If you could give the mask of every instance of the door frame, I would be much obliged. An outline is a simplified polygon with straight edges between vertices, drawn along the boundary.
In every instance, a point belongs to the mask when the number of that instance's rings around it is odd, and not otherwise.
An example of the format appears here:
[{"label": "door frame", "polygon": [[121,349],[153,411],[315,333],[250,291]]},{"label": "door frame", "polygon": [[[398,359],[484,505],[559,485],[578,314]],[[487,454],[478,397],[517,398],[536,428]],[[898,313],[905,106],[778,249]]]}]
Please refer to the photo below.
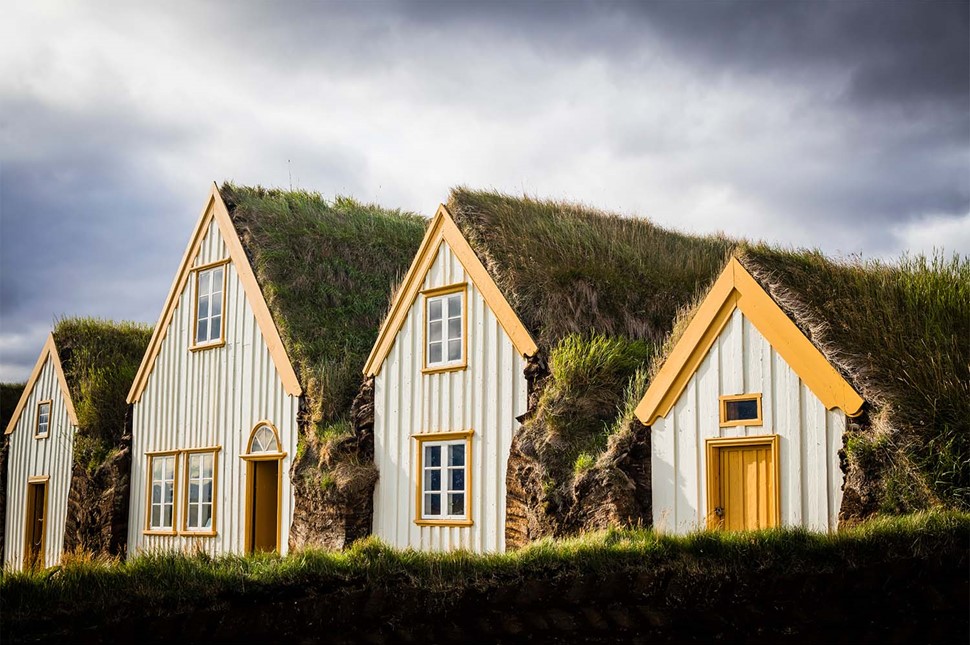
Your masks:
[{"label": "door frame", "polygon": [[720,450],[727,448],[766,447],[770,448],[770,458],[773,466],[774,490],[774,510],[777,526],[781,526],[781,509],[779,447],[779,434],[724,438],[710,438],[705,441],[706,447],[707,504],[706,513],[706,525],[708,529],[721,529],[721,518],[717,517],[713,509],[719,505],[714,502],[720,500],[721,481],[720,464]]},{"label": "door frame", "polygon": [[244,550],[246,554],[252,553],[253,546],[252,541],[252,534],[254,515],[253,510],[254,462],[261,461],[277,461],[277,506],[276,539],[276,552],[281,554],[282,503],[282,463],[287,453],[257,453],[250,455],[245,455],[241,457],[246,463],[245,528]]},{"label": "door frame", "polygon": [[42,517],[42,528],[40,550],[37,565],[41,569],[46,568],[46,539],[49,521],[49,484],[50,476],[30,476],[27,480],[25,506],[23,569],[30,569],[30,559],[32,547],[32,530],[33,518],[36,513],[35,501],[36,496],[32,494],[34,487],[44,487],[44,505]]}]

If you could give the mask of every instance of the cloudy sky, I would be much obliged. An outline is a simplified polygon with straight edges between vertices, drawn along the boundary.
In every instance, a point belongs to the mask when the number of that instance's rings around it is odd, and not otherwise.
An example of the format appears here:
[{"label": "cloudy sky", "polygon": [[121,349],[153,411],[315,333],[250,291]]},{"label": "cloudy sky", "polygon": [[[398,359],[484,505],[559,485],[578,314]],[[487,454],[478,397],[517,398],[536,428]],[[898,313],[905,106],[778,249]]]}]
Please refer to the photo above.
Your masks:
[{"label": "cloudy sky", "polygon": [[607,2],[437,4],[433,3],[165,2],[33,2],[6,3],[0,23],[0,380],[25,379],[54,319],[76,314],[155,322],[211,180],[299,187],[431,214],[457,184],[580,201],[690,231],[716,232],[881,258],[940,248],[970,255],[970,3],[960,2],[659,2],[637,5]]}]

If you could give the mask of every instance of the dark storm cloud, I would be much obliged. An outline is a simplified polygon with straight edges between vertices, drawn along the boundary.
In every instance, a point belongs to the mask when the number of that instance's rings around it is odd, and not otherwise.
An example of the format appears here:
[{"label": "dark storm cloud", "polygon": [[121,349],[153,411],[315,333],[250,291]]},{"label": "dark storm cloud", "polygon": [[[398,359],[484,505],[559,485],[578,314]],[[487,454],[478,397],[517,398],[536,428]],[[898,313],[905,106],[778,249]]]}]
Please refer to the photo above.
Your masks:
[{"label": "dark storm cloud", "polygon": [[28,372],[53,316],[83,314],[154,321],[210,180],[301,186],[428,212],[457,183],[585,201],[703,232],[718,230],[785,243],[880,254],[899,253],[912,240],[970,243],[970,7],[966,2],[491,2],[91,3],[57,7],[40,2],[18,8],[32,31],[7,20],[0,34],[0,378]]}]

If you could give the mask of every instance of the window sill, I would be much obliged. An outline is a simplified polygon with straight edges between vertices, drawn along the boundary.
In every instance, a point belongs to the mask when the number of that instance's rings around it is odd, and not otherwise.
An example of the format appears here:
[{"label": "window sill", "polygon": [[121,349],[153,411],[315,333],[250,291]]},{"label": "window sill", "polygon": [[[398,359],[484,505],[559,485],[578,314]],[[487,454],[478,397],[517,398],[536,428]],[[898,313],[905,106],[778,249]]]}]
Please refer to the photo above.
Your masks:
[{"label": "window sill", "polygon": [[217,531],[207,531],[185,530],[180,530],[178,533],[179,536],[186,537],[200,537],[204,538],[215,537],[218,535]]},{"label": "window sill", "polygon": [[445,365],[441,366],[425,367],[422,370],[422,374],[431,374],[452,372],[461,371],[467,369],[467,361],[459,364]]},{"label": "window sill", "polygon": [[218,342],[198,345],[193,345],[188,348],[190,352],[195,352],[224,347],[226,343],[225,339]]},{"label": "window sill", "polygon": [[179,534],[174,530],[150,529],[146,529],[142,531],[142,535],[151,536],[176,536]]},{"label": "window sill", "polygon": [[728,427],[735,427],[744,426],[755,427],[759,427],[763,425],[763,421],[760,419],[749,419],[747,420],[742,420],[721,422],[719,427],[723,428]]},{"label": "window sill", "polygon": [[413,522],[419,526],[430,526],[453,527],[468,527],[473,525],[473,521],[470,519],[460,520],[462,519],[445,519],[441,520],[417,519]]},{"label": "window sill", "polygon": [[34,436],[34,439],[45,439],[49,438],[49,434],[37,435],[36,433]]}]

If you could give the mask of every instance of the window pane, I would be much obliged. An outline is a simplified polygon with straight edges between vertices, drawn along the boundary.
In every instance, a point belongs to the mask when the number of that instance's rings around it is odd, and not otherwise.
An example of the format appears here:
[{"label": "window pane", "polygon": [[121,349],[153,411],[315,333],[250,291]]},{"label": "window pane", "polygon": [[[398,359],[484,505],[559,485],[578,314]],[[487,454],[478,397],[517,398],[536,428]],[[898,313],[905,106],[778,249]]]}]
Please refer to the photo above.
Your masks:
[{"label": "window pane", "polygon": [[174,470],[175,456],[170,456],[163,458],[163,475],[164,479],[169,481],[174,479]]},{"label": "window pane", "polygon": [[199,300],[198,306],[198,310],[197,314],[199,319],[203,319],[209,317],[209,311],[208,306],[209,300],[208,296],[201,296]]},{"label": "window pane", "polygon": [[211,289],[213,293],[218,293],[222,291],[223,279],[223,275],[224,267],[220,266],[212,270],[212,289]]},{"label": "window pane", "polygon": [[202,484],[201,489],[201,501],[209,504],[212,500],[212,483],[213,482],[209,481]]},{"label": "window pane", "polygon": [[152,473],[153,481],[161,480],[163,476],[163,460],[157,459],[152,459]]},{"label": "window pane", "polygon": [[164,503],[172,503],[174,498],[174,494],[173,485],[170,483],[166,483],[164,486]]},{"label": "window pane", "polygon": [[221,315],[222,311],[222,298],[220,294],[215,294],[211,302],[211,312],[213,316]]},{"label": "window pane", "polygon": [[448,341],[448,361],[455,361],[461,359],[461,341],[462,340],[458,339]]},{"label": "window pane", "polygon": [[460,318],[455,319],[450,319],[448,322],[448,339],[457,339],[461,338],[462,332],[462,323]]},{"label": "window pane", "polygon": [[726,416],[726,420],[731,421],[740,420],[757,419],[757,400],[753,398],[725,402]]},{"label": "window pane", "polygon": [[151,510],[151,514],[150,527],[156,527],[160,526],[161,512],[161,507],[158,505],[153,505]]},{"label": "window pane", "polygon": [[425,466],[440,466],[441,464],[440,457],[441,447],[436,445],[434,446],[425,446]]},{"label": "window pane", "polygon": [[429,302],[429,308],[428,315],[430,321],[439,320],[442,318],[442,303],[440,299],[434,299]]},{"label": "window pane", "polygon": [[203,504],[202,509],[202,519],[201,526],[205,528],[212,528],[212,509],[211,504]]},{"label": "window pane", "polygon": [[161,502],[162,494],[162,485],[158,483],[154,483],[152,486],[152,503],[157,504]]},{"label": "window pane", "polygon": [[210,279],[211,271],[204,271],[199,274],[199,285],[198,289],[199,294],[208,294],[210,289]]},{"label": "window pane", "polygon": [[430,491],[441,491],[441,471],[437,469],[425,471],[425,490]]},{"label": "window pane", "polygon": [[457,469],[449,469],[449,490],[464,491],[464,468]]},{"label": "window pane", "polygon": [[207,326],[206,321],[203,320],[198,322],[196,333],[196,342],[204,342],[208,340],[207,332]]},{"label": "window pane", "polygon": [[214,460],[212,454],[204,454],[202,460],[203,463],[202,468],[202,477],[210,479],[213,477],[213,464]]},{"label": "window pane", "polygon": [[431,343],[429,346],[429,353],[428,362],[433,364],[442,362],[442,345],[439,341],[438,343]]},{"label": "window pane", "polygon": [[449,317],[456,317],[461,315],[461,302],[462,298],[461,294],[457,294],[449,297],[448,300],[448,313]]},{"label": "window pane", "polygon": [[448,515],[464,515],[464,494],[461,493],[448,494]]},{"label": "window pane", "polygon": [[211,325],[210,329],[209,340],[213,340],[217,339],[221,337],[221,316],[216,316],[211,319]]},{"label": "window pane", "polygon": [[429,328],[429,342],[433,342],[442,340],[442,325],[441,321],[435,321],[430,323]]},{"label": "window pane", "polygon": [[199,487],[197,483],[193,482],[189,484],[189,502],[193,504],[198,502],[199,498]]},{"label": "window pane", "polygon": [[165,505],[163,509],[162,518],[162,522],[161,526],[168,528],[173,525],[173,506],[169,505]]},{"label": "window pane", "polygon": [[425,494],[425,515],[440,515],[441,511],[440,504],[440,496],[436,494]]},{"label": "window pane", "polygon": [[464,459],[465,445],[464,443],[449,445],[449,457],[448,466],[463,466],[465,462]]},{"label": "window pane", "polygon": [[189,477],[193,479],[197,479],[200,475],[200,455],[191,455],[189,462]]}]

